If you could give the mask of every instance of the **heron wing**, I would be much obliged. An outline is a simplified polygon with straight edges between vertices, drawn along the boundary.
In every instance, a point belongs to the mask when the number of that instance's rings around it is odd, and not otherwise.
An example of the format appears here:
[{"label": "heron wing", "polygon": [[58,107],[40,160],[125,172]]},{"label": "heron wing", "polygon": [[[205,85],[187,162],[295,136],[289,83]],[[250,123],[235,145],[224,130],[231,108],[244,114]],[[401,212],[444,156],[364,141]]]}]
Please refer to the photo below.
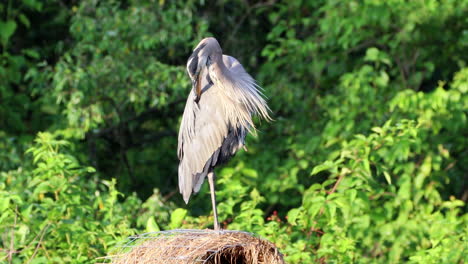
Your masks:
[{"label": "heron wing", "polygon": [[231,56],[227,55],[223,55],[223,62],[228,69],[233,73],[236,74],[241,75],[248,74],[238,60]]},{"label": "heron wing", "polygon": [[198,103],[195,100],[196,96],[193,90],[191,91],[186,104],[179,132],[178,145],[178,156],[180,161],[179,168],[179,189],[187,203],[192,192],[198,192],[211,166],[215,164],[221,147],[226,136],[228,135],[229,125],[224,115],[224,111],[223,104],[229,102],[225,102],[219,97],[223,95],[216,89],[207,88],[211,85],[209,82],[205,73],[202,80],[202,87],[204,87],[204,91]]},{"label": "heron wing", "polygon": [[267,104],[261,87],[257,85],[256,81],[248,74],[240,62],[231,56],[223,55],[223,62],[228,69],[221,78],[223,78],[224,88],[223,90],[227,96],[231,98],[235,102],[237,102],[237,109],[244,109],[242,113],[237,112],[237,114],[241,120],[241,124],[249,129],[254,126],[250,116],[252,114],[256,114],[269,121],[271,118],[268,113],[270,110]]}]

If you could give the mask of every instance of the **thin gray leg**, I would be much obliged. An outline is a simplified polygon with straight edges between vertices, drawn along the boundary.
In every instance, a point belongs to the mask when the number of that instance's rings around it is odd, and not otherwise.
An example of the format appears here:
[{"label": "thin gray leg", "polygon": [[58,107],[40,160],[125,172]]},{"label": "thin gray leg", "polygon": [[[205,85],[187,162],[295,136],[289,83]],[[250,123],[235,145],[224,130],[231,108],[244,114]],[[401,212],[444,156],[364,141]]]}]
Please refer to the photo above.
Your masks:
[{"label": "thin gray leg", "polygon": [[215,176],[214,171],[210,171],[207,176],[210,188],[211,197],[213,210],[214,218],[214,230],[220,230],[220,228],[218,220],[217,210],[216,203],[215,185]]}]

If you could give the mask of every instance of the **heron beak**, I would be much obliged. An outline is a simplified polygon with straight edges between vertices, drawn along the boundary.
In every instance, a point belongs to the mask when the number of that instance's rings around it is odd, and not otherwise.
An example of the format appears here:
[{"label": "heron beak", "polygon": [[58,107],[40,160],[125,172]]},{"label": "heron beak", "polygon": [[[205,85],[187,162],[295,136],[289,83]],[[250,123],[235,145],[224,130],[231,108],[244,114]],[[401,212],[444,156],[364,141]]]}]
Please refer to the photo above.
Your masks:
[{"label": "heron beak", "polygon": [[195,89],[195,94],[196,96],[195,101],[198,102],[200,98],[201,94],[201,87],[199,78],[200,74],[198,73],[197,73],[193,76],[194,78],[192,80],[192,89]]},{"label": "heron beak", "polygon": [[201,87],[200,74],[197,74],[195,81],[195,86],[196,90],[197,98],[200,98],[201,96]]}]

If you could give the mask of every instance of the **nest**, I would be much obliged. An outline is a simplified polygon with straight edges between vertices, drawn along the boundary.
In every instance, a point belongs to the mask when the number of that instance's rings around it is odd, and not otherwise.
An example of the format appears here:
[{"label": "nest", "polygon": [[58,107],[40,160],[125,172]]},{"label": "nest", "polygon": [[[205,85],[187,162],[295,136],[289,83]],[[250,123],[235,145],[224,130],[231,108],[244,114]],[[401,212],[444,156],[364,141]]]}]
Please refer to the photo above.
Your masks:
[{"label": "nest", "polygon": [[108,263],[119,264],[153,264],[162,263],[166,264],[177,263],[234,264],[252,263],[256,264],[267,263],[275,264],[278,263],[285,264],[282,255],[275,246],[271,242],[258,238],[247,232],[223,230],[219,231],[209,230],[172,230],[145,234],[130,237],[127,242],[115,248],[111,255],[107,256]]}]

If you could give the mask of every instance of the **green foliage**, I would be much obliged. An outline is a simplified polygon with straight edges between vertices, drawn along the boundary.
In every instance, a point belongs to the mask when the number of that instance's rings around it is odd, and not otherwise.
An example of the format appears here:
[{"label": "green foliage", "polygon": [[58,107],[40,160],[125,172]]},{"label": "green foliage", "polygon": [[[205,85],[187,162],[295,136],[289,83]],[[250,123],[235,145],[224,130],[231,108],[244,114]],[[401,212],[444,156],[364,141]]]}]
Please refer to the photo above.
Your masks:
[{"label": "green foliage", "polygon": [[[58,103],[64,104],[69,126],[80,128],[81,133],[97,128],[104,123],[111,124],[128,119],[128,113],[140,113],[151,107],[158,109],[165,107],[172,101],[183,97],[188,88],[185,73],[184,65],[175,66],[171,63],[181,63],[180,58],[191,51],[187,47],[195,45],[197,40],[206,34],[206,26],[194,16],[191,3],[176,3],[160,5],[143,1],[133,1],[133,7],[121,8],[119,1],[107,1],[100,3],[93,1],[84,1],[74,14],[70,28],[71,33],[76,43],[75,47],[58,62],[55,68],[53,91]],[[198,31],[191,31],[191,23],[196,23],[195,27]]]},{"label": "green foliage", "polygon": [[[433,249],[438,246],[441,240],[450,240],[451,250],[433,255],[443,263],[452,263],[448,259],[461,260],[464,244],[461,239],[465,234],[463,228],[467,223],[468,217],[457,218],[464,203],[453,198],[449,201],[443,202],[435,185],[437,181],[430,177],[441,173],[443,158],[439,155],[425,152],[421,147],[421,130],[411,122],[403,121],[393,126],[389,121],[382,127],[375,127],[369,136],[358,135],[352,140],[346,143],[327,166],[331,179],[320,184],[314,184],[304,193],[302,206],[291,211],[288,220],[292,225],[325,233],[320,239],[320,246],[317,250],[317,257],[323,257],[329,260],[339,262],[350,262],[359,257],[361,262],[366,263],[377,257],[390,263],[397,263],[412,256],[416,250]],[[437,223],[446,221],[447,225],[434,227]],[[331,239],[330,243],[323,243],[323,239]],[[439,237],[435,240],[431,239],[435,236]],[[420,160],[415,164],[414,159]]]},{"label": "green foliage", "polygon": [[290,263],[467,263],[468,216],[466,174],[468,170],[467,134],[468,90],[466,1],[401,0],[379,1],[271,1],[251,3],[247,1],[165,1],[143,0],[117,1],[52,1],[20,0],[0,4],[0,263],[89,263],[106,254],[110,248],[131,234],[179,228],[212,228],[213,220],[207,185],[185,205],[177,191],[177,129],[190,83],[185,72],[185,61],[200,38],[213,35],[219,39],[225,53],[237,57],[265,90],[275,121],[261,124],[258,137],[247,137],[248,152],[242,151],[229,163],[217,170],[218,211],[222,227],[253,232],[275,243]]},{"label": "green foliage", "polygon": [[[44,98],[38,98],[37,95],[47,84],[49,73],[42,70],[47,66],[47,60],[53,60],[55,52],[60,51],[63,45],[55,42],[51,43],[45,43],[37,39],[45,36],[52,42],[63,28],[68,16],[67,9],[62,9],[59,3],[53,0],[40,1],[36,0],[22,0],[16,1],[10,0],[0,2],[0,125],[1,129],[17,136],[25,132],[32,134],[40,130],[47,129],[52,114],[57,114],[51,110],[56,108],[53,104],[45,105],[48,99]],[[47,17],[47,19],[41,19],[41,15]],[[50,33],[52,28],[55,33]]]},{"label": "green foliage", "polygon": [[[133,208],[140,208],[141,202],[133,196],[127,197],[124,203],[118,201],[119,192],[115,189],[116,181],[105,181],[97,179],[93,168],[80,165],[76,158],[69,154],[67,150],[71,147],[71,143],[49,133],[39,133],[34,145],[28,151],[32,156],[33,165],[31,169],[20,167],[15,170],[1,173],[0,180],[1,222],[0,229],[6,232],[2,238],[2,248],[19,251],[12,259],[13,263],[23,263],[34,260],[30,263],[81,263],[99,256],[120,238],[133,234],[134,230],[130,227]],[[8,251],[2,251],[0,258],[4,260],[9,259]]]}]

